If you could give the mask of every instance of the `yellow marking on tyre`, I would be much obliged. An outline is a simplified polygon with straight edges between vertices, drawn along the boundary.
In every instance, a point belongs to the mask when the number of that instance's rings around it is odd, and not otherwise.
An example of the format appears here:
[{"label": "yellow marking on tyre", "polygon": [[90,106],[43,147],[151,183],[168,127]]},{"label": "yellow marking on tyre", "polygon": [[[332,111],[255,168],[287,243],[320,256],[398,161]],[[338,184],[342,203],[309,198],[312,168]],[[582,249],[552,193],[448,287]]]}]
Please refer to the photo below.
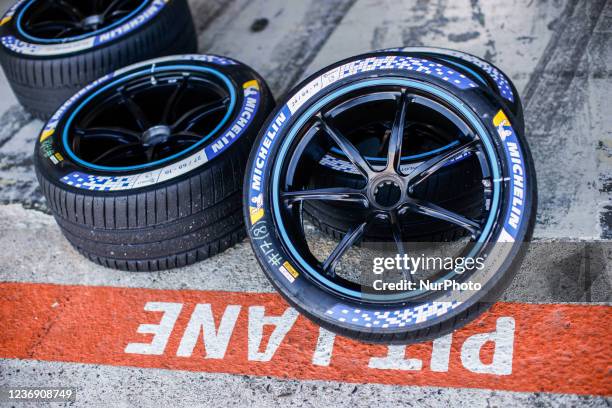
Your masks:
[{"label": "yellow marking on tyre", "polygon": [[292,283],[299,277],[299,274],[291,264],[287,261],[286,261],[279,267],[279,271]]},{"label": "yellow marking on tyre", "polygon": [[243,89],[254,88],[258,90],[259,90],[259,85],[257,80],[250,80],[252,81],[245,82],[243,85]]},{"label": "yellow marking on tyre", "polygon": [[264,209],[251,206],[250,207],[250,216],[251,224],[253,225],[259,221],[264,215]]},{"label": "yellow marking on tyre", "polygon": [[504,140],[509,136],[510,136],[511,132],[508,128],[507,130],[506,127],[510,127],[511,125],[507,117],[501,109],[493,119],[493,123],[496,128],[498,133],[500,137]]},{"label": "yellow marking on tyre", "polygon": [[40,137],[40,142],[42,142],[54,134],[55,130],[56,129],[50,129],[43,131]]}]

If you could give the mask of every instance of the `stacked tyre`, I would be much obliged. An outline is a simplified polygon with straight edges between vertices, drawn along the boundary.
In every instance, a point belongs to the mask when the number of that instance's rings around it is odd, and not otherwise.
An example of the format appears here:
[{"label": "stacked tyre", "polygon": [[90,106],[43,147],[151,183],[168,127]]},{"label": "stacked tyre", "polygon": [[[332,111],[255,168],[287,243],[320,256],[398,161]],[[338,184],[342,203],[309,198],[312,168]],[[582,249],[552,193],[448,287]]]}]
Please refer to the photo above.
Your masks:
[{"label": "stacked tyre", "polygon": [[239,242],[245,236],[241,213],[241,189],[245,162],[256,134],[273,105],[272,97],[264,81],[248,67],[232,59],[207,55],[184,55],[164,58],[138,63],[102,77],[85,87],[66,102],[46,124],[36,144],[35,162],[38,179],[49,206],[67,239],[83,254],[96,263],[123,270],[148,271],[184,266],[212,256]]},{"label": "stacked tyre", "polygon": [[62,103],[92,81],[118,69],[143,60],[174,54],[196,53],[197,49],[197,40],[191,14],[186,0],[60,1],[22,0],[16,2],[5,14],[0,21],[0,61],[7,79],[20,103],[37,118],[46,119],[56,111]]}]

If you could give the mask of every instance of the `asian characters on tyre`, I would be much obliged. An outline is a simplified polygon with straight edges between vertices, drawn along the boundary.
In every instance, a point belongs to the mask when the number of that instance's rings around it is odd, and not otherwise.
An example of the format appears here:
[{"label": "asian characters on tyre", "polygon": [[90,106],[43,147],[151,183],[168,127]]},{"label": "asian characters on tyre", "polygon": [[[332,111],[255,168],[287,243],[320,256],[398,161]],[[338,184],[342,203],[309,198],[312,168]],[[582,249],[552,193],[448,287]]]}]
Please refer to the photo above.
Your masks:
[{"label": "asian characters on tyre", "polygon": [[187,55],[162,58],[129,66],[94,81],[65,102],[46,124],[37,143],[35,159],[37,174],[47,200],[64,234],[74,246],[92,260],[107,266],[131,270],[157,270],[190,264],[219,252],[239,241],[244,236],[240,214],[243,167],[253,139],[272,105],[272,97],[264,81],[250,68],[228,58],[205,55]]},{"label": "asian characters on tyre", "polygon": [[[286,300],[312,320],[333,331],[363,340],[405,343],[438,336],[459,327],[485,310],[487,303],[505,288],[522,258],[521,243],[531,237],[535,207],[535,183],[530,155],[522,134],[514,130],[507,107],[488,96],[491,91],[470,74],[444,64],[439,60],[385,52],[358,56],[325,69],[309,78],[281,103],[261,131],[249,161],[245,183],[245,214],[253,248],[265,273]],[[374,227],[374,240],[391,244],[396,254],[411,253],[410,242],[426,236],[436,242],[439,231],[462,231],[442,238],[459,245],[458,254],[485,259],[486,268],[463,274],[452,271],[437,271],[429,276],[405,275],[405,279],[477,281],[483,290],[456,293],[420,290],[397,293],[377,293],[354,272],[354,264],[366,261],[368,248],[363,244]],[[342,220],[345,227],[335,233],[334,239],[316,234],[316,216],[312,204],[330,204],[330,215]],[[341,168],[352,177],[321,178],[321,161],[331,152],[349,162]],[[467,193],[463,201],[440,193],[459,179]],[[404,218],[413,217],[407,224],[421,228],[411,237]]]},{"label": "asian characters on tyre", "polygon": [[15,3],[5,14],[0,23],[0,62],[11,86],[21,104],[37,117],[46,119],[70,96],[92,81],[121,67],[140,61],[165,55],[197,52],[197,40],[187,0],[121,0],[80,1],[70,0],[60,1],[26,0]]}]

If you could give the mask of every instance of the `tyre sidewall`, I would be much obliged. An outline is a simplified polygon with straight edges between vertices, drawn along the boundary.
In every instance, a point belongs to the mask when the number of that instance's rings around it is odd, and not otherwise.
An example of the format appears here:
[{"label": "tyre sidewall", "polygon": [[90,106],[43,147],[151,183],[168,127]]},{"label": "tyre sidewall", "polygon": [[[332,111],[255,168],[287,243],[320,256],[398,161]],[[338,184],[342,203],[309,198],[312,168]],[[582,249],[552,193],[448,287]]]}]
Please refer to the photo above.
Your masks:
[{"label": "tyre sidewall", "polygon": [[54,43],[49,44],[35,41],[24,36],[17,27],[17,20],[24,7],[29,4],[31,0],[22,0],[15,3],[4,15],[2,19],[4,23],[0,25],[0,49],[12,55],[27,59],[56,59],[69,56],[88,53],[114,44],[129,37],[136,36],[145,28],[175,7],[181,6],[186,7],[185,0],[150,0],[134,15],[117,26],[109,29],[105,29],[96,34],[89,35],[77,40]]},{"label": "tyre sidewall", "polygon": [[[185,55],[160,58],[135,64],[104,76],[88,85],[64,103],[45,125],[36,143],[34,161],[39,174],[50,182],[70,192],[98,196],[116,196],[151,191],[177,182],[188,177],[194,173],[204,171],[216,160],[226,155],[235,154],[237,150],[248,150],[259,129],[273,105],[273,100],[270,92],[262,78],[250,68],[232,59],[211,55]],[[102,87],[133,73],[155,66],[162,67],[175,64],[187,65],[219,71],[228,78],[234,88],[236,99],[232,114],[221,129],[213,135],[207,143],[171,161],[147,169],[127,171],[112,171],[91,169],[72,160],[65,150],[62,140],[62,136],[68,117],[87,98]],[[65,177],[78,173],[100,180],[110,180],[111,189],[94,190],[87,186],[76,187],[65,182]],[[255,98],[255,108],[247,124],[242,127],[237,137],[220,139],[229,134],[245,110],[247,97],[251,103]],[[127,177],[132,186],[128,188],[118,186],[111,181]],[[181,162],[199,153],[205,156],[182,167]],[[211,150],[212,144],[219,141],[223,142],[223,148],[213,153],[205,154]],[[139,177],[142,181],[145,173],[153,173],[146,178],[153,177],[156,181],[137,182]]]},{"label": "tyre sidewall", "polygon": [[[450,49],[434,47],[405,47],[380,51],[380,52],[404,55],[421,56],[425,58],[435,59],[442,63],[445,63],[444,59],[448,60],[458,65],[459,70],[466,67],[475,72],[487,82],[492,93],[499,97],[499,102],[508,108],[508,114],[512,120],[514,129],[522,134],[524,133],[524,124],[522,103],[518,92],[513,82],[500,68],[488,61],[469,53]],[[501,83],[507,85],[512,95],[512,100],[502,94],[500,90]],[[466,75],[473,75],[468,70],[461,71]]]},{"label": "tyre sidewall", "polygon": [[[499,288],[507,284],[522,255],[522,242],[530,238],[535,210],[535,176],[529,151],[521,135],[511,130],[510,121],[506,120],[504,130],[493,125],[493,120],[501,113],[507,118],[511,115],[489,90],[478,86],[462,89],[458,89],[440,78],[415,71],[367,68],[365,63],[366,71],[337,80],[318,92],[307,93],[313,83],[333,77],[336,68],[360,60],[393,57],[393,53],[387,54],[373,53],[359,56],[339,62],[312,76],[293,90],[270,117],[257,139],[248,163],[244,189],[246,223],[256,257],[268,277],[289,303],[320,325],[352,337],[384,341],[439,324],[463,313],[478,304],[487,293],[499,292]],[[356,310],[382,313],[397,311],[398,305],[365,305],[352,298],[344,297],[332,292],[315,281],[283,244],[279,234],[272,208],[270,175],[283,141],[288,131],[306,109],[334,91],[353,83],[374,77],[379,78],[398,77],[432,85],[460,100],[470,109],[491,137],[503,174],[508,174],[509,163],[505,155],[507,147],[497,135],[500,130],[510,131],[518,143],[524,166],[524,172],[530,176],[525,193],[524,211],[514,235],[515,242],[501,265],[484,285],[479,296],[473,296],[441,316],[435,316],[407,327],[376,330],[341,320],[331,315],[337,310]],[[509,180],[503,183],[500,214],[507,214],[510,207]],[[289,107],[293,102],[294,95],[301,95],[308,100],[292,114]],[[505,227],[505,222],[498,222],[491,236],[498,238]],[[287,269],[290,273],[294,279],[287,277]],[[261,231],[265,226],[266,234]]]}]

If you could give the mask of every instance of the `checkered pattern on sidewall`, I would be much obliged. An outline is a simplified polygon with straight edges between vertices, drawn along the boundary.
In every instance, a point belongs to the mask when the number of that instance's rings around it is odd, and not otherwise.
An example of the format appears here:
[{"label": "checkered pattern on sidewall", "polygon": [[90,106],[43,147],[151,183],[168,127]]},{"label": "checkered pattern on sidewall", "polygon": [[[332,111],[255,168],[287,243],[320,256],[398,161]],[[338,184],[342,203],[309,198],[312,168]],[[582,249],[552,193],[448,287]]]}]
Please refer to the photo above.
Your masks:
[{"label": "checkered pattern on sidewall", "polygon": [[129,187],[130,179],[128,176],[100,176],[90,175],[78,172],[74,172],[61,178],[61,181],[66,184],[75,187],[89,190],[110,191],[119,188]]},{"label": "checkered pattern on sidewall", "polygon": [[326,314],[333,317],[340,322],[348,322],[359,326],[381,328],[396,328],[408,326],[426,321],[433,318],[442,316],[463,303],[455,300],[450,302],[429,302],[415,307],[382,312],[378,311],[365,311],[361,309],[352,309],[341,305],[337,305],[327,311]]},{"label": "checkered pattern on sidewall", "polygon": [[493,80],[496,84],[502,96],[506,99],[512,102],[514,101],[514,96],[507,79],[504,74],[503,74],[493,66],[478,58],[460,53],[451,53],[455,56],[462,59],[472,63],[478,66],[488,73]]},{"label": "checkered pattern on sidewall", "polygon": [[477,85],[465,76],[441,64],[424,59],[404,56],[388,56],[386,57],[373,57],[362,60],[349,63],[340,67],[340,78],[342,78],[353,75],[357,73],[377,70],[394,69],[413,71],[420,72],[424,74],[442,79],[461,89],[467,89],[477,87]]}]

